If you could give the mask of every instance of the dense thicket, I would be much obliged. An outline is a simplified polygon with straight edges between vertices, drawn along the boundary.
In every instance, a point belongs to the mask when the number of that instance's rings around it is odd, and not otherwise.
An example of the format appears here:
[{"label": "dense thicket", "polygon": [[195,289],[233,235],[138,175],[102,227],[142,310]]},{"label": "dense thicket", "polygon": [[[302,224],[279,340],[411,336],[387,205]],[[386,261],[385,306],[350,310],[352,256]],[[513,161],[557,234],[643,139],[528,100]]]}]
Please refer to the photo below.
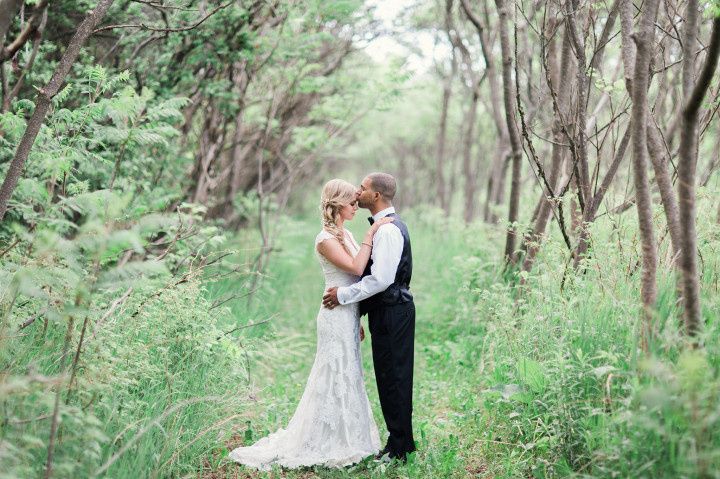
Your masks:
[{"label": "dense thicket", "polygon": [[[152,451],[155,473],[165,476],[193,465],[209,434],[237,415],[246,373],[233,331],[252,320],[251,314],[230,318],[226,303],[251,295],[263,263],[272,247],[269,229],[292,191],[320,165],[330,147],[358,118],[392,92],[393,84],[382,77],[367,82],[364,73],[369,64],[353,42],[373,35],[372,22],[361,2],[102,2],[8,2],[2,2],[0,71],[2,83],[0,167],[3,176],[1,238],[3,415],[0,453],[5,477],[113,475],[127,477],[145,476],[148,466],[126,452],[156,442],[160,432],[142,419],[174,418],[175,425],[160,429],[185,443],[181,450]],[[262,244],[245,263],[226,265],[230,253],[221,246],[230,233],[251,221],[260,228]],[[231,277],[237,282],[234,292],[210,302],[202,293],[209,280]]]}]

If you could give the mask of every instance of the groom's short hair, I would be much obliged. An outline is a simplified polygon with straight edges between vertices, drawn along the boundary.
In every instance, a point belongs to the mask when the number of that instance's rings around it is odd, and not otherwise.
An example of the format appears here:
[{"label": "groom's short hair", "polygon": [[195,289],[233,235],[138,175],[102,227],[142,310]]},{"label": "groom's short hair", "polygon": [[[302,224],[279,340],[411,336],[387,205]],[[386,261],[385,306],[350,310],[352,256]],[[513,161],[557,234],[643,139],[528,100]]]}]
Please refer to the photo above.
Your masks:
[{"label": "groom's short hair", "polygon": [[392,175],[380,172],[376,172],[368,175],[369,180],[370,179],[373,190],[380,193],[387,201],[392,201],[396,193],[396,180]]}]

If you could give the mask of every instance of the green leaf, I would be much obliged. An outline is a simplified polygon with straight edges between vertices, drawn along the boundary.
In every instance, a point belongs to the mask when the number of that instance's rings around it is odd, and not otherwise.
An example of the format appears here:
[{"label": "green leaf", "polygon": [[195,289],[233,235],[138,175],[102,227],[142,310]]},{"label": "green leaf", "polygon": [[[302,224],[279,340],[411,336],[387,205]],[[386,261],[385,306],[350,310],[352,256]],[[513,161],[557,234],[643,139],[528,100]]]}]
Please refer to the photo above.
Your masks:
[{"label": "green leaf", "polygon": [[546,379],[542,370],[542,366],[538,362],[522,356],[516,367],[518,379],[520,380],[528,386],[530,390],[536,393],[542,393],[546,386]]}]

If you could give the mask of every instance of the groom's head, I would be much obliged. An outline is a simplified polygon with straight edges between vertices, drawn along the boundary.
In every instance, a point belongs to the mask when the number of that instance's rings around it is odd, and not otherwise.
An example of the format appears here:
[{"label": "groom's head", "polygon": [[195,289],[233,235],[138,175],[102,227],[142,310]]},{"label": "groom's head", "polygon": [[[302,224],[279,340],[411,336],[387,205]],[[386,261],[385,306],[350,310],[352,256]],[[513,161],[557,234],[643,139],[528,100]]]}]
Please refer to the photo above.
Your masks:
[{"label": "groom's head", "polygon": [[396,180],[391,174],[376,172],[366,176],[361,183],[358,193],[358,206],[369,209],[376,212],[392,205],[392,201],[396,192]]}]

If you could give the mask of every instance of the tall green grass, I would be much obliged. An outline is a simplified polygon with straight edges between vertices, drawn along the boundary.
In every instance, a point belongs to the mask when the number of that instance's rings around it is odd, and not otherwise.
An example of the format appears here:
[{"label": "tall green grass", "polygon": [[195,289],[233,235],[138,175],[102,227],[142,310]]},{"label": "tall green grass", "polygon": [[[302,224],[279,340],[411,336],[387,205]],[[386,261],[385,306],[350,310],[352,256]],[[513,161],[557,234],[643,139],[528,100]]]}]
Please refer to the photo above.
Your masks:
[{"label": "tall green grass", "polygon": [[[53,477],[70,478],[99,476],[124,478],[169,477],[197,471],[199,457],[216,444],[218,431],[226,428],[242,409],[246,396],[245,372],[241,351],[227,339],[218,340],[222,332],[211,318],[216,314],[200,293],[200,282],[194,278],[181,287],[167,290],[158,298],[142,302],[164,286],[162,282],[148,282],[143,289],[138,288],[124,306],[96,330],[94,320],[87,331],[72,392],[67,391],[68,375],[61,372],[59,348],[66,334],[67,321],[50,320],[45,330],[41,322],[21,334],[14,333],[15,320],[5,330],[15,334],[0,353],[4,374],[1,391],[3,408],[0,438],[0,478],[30,478],[44,476],[52,411],[56,390],[60,389],[59,429],[53,462]],[[74,356],[80,329],[76,321],[73,342],[67,362]],[[26,305],[16,311],[17,317],[24,318]]]},{"label": "tall green grass", "polygon": [[[598,221],[593,227],[593,255],[585,261],[585,272],[577,275],[567,264],[567,252],[559,241],[548,239],[524,289],[517,286],[517,277],[503,271],[500,258],[502,232],[482,225],[463,226],[432,211],[405,212],[412,236],[415,265],[412,288],[417,304],[414,425],[420,450],[407,466],[384,466],[369,461],[340,471],[321,468],[282,472],[283,477],[716,477],[720,464],[718,348],[717,314],[720,228],[712,222],[704,222],[700,231],[703,271],[704,351],[686,350],[675,300],[675,278],[667,260],[667,238],[663,243],[658,305],[654,320],[656,333],[648,356],[639,349],[639,247],[633,214]],[[251,355],[251,366],[262,372],[253,379],[254,400],[246,410],[248,421],[237,426],[236,435],[215,452],[214,472],[229,477],[277,477],[277,473],[256,473],[221,459],[230,447],[250,443],[287,423],[303,390],[314,352],[314,320],[322,290],[322,277],[312,251],[312,238],[319,227],[312,220],[291,222],[277,241],[279,246],[268,271],[265,314],[278,313],[269,328],[271,336]],[[385,430],[376,395],[368,342],[363,347],[366,382],[379,426]],[[364,230],[363,221],[349,225],[359,235]],[[704,202],[702,212],[709,215],[712,204]]]},{"label": "tall green grass", "polygon": [[[467,226],[429,210],[402,212],[412,235],[415,267],[412,284],[417,306],[414,424],[419,450],[406,465],[384,465],[368,461],[340,470],[323,468],[259,473],[227,461],[229,449],[252,442],[287,424],[302,393],[315,353],[315,320],[324,286],[312,244],[320,224],[314,217],[282,218],[267,267],[253,296],[246,296],[250,278],[209,273],[155,295],[165,284],[163,277],[145,281],[84,348],[74,396],[62,410],[54,477],[287,477],[418,477],[717,477],[720,466],[719,403],[718,281],[720,269],[720,229],[713,221],[701,221],[700,238],[703,277],[704,349],[692,352],[684,348],[675,300],[675,276],[666,261],[667,238],[663,243],[655,337],[648,356],[639,351],[639,246],[632,212],[614,218],[603,217],[592,227],[593,255],[585,261],[585,273],[576,275],[568,266],[565,245],[551,237],[545,244],[524,289],[517,286],[519,277],[502,270],[502,230],[479,224]],[[2,424],[0,432],[0,477],[39,477],[43,471],[54,388],[45,381],[60,377],[58,360],[67,322],[58,320],[16,334],[11,327],[35,311],[37,304],[18,304],[4,330]],[[257,236],[247,230],[223,246],[237,250],[221,272],[251,263],[257,253]],[[369,338],[362,346],[366,383],[378,426],[385,435],[372,368]],[[100,317],[117,294],[94,298],[92,312]],[[715,205],[705,196],[700,215],[710,217]],[[358,237],[367,226],[360,218],[349,225]]]}]

